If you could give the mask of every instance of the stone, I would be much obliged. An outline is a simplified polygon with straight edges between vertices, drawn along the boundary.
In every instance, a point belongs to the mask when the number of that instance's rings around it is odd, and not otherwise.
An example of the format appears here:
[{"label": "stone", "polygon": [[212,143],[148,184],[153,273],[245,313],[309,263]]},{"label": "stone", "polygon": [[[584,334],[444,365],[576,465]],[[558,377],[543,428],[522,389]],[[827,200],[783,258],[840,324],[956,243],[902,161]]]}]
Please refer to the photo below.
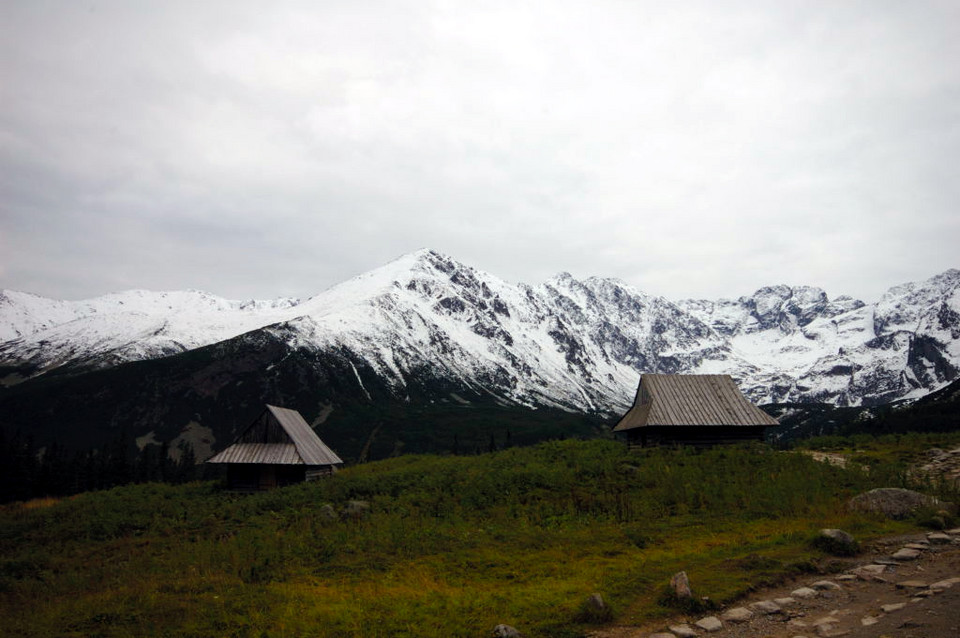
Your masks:
[{"label": "stone", "polygon": [[930,589],[934,591],[942,591],[951,588],[955,583],[952,581],[955,579],[946,579],[930,584]]},{"label": "stone", "polygon": [[834,582],[826,580],[823,580],[812,583],[810,587],[814,589],[823,591],[830,590],[840,590],[841,586]]},{"label": "stone", "polygon": [[956,528],[954,528],[949,530],[945,530],[945,533],[952,535],[960,535],[960,527]]},{"label": "stone", "polygon": [[816,590],[806,587],[801,587],[791,592],[791,597],[799,599],[811,599],[817,597],[818,594]]},{"label": "stone", "polygon": [[936,533],[931,533],[927,535],[928,540],[933,544],[948,544],[952,542],[952,537],[947,534],[938,532]]},{"label": "stone", "polygon": [[719,619],[714,616],[709,616],[696,621],[694,624],[698,627],[708,632],[715,632],[723,628],[723,624]]},{"label": "stone", "polygon": [[825,623],[817,626],[816,627],[817,634],[823,638],[833,638],[845,635],[849,633],[848,631],[838,631],[836,624]]},{"label": "stone", "polygon": [[678,638],[696,638],[697,632],[687,624],[683,624],[679,625],[673,625],[669,626],[669,630]]},{"label": "stone", "polygon": [[843,574],[836,577],[836,580],[843,582],[852,581],[857,580],[858,577],[854,574]]},{"label": "stone", "polygon": [[359,520],[369,513],[370,507],[370,502],[359,500],[352,500],[347,502],[346,506],[340,511],[340,518],[344,520]]},{"label": "stone", "polygon": [[781,597],[776,599],[775,597],[774,602],[781,607],[790,607],[796,605],[798,601],[792,597]]},{"label": "stone", "polygon": [[319,519],[323,522],[329,523],[338,520],[338,516],[333,506],[329,504],[324,504],[318,511],[317,515]]},{"label": "stone", "polygon": [[494,638],[519,638],[523,635],[518,630],[511,626],[503,624],[496,625],[491,633]]},{"label": "stone", "polygon": [[899,560],[914,560],[918,558],[920,554],[919,550],[908,548],[902,548],[890,556],[894,559]]},{"label": "stone", "polygon": [[876,624],[879,620],[879,618],[872,616],[864,616],[860,621],[862,626],[870,626]]},{"label": "stone", "polygon": [[887,582],[886,579],[878,575],[871,573],[855,570],[857,577],[862,580],[870,582]]},{"label": "stone", "polygon": [[930,597],[936,594],[937,592],[931,589],[923,589],[925,590],[918,591],[914,593],[914,596],[918,598],[925,598]]},{"label": "stone", "polygon": [[909,549],[913,549],[917,550],[922,551],[929,549],[929,544],[921,543],[907,543],[904,547]]},{"label": "stone", "polygon": [[722,620],[734,623],[741,623],[748,622],[754,615],[752,611],[744,607],[737,607],[728,610],[721,616]]},{"label": "stone", "polygon": [[906,518],[921,508],[937,505],[941,502],[937,499],[918,492],[901,488],[878,488],[858,495],[850,499],[847,504],[850,510],[881,514],[889,518],[900,519]]},{"label": "stone", "polygon": [[918,580],[908,580],[896,583],[895,587],[902,589],[924,589],[928,586],[926,582]]},{"label": "stone", "polygon": [[647,638],[677,638],[673,633],[663,632],[657,632],[659,633],[650,634]]},{"label": "stone", "polygon": [[824,552],[838,556],[853,556],[859,552],[859,545],[852,535],[840,529],[826,528],[828,529],[821,529],[817,537],[813,538],[813,545]]},{"label": "stone", "polygon": [[885,613],[891,613],[902,609],[906,607],[907,603],[893,603],[891,604],[886,604],[881,606],[881,610]]},{"label": "stone", "polygon": [[589,608],[600,613],[606,609],[606,605],[600,593],[594,593],[587,599],[586,603]]},{"label": "stone", "polygon": [[872,574],[880,574],[887,570],[887,566],[882,564],[868,564],[855,568],[854,573],[861,571]]},{"label": "stone", "polygon": [[774,601],[760,601],[752,603],[748,606],[751,611],[763,615],[767,615],[781,612],[782,608]]},{"label": "stone", "polygon": [[817,627],[825,624],[834,625],[838,624],[840,621],[835,617],[831,615],[827,615],[829,616],[822,617],[813,622],[811,626]]},{"label": "stone", "polygon": [[692,593],[688,577],[685,571],[680,571],[672,576],[670,582],[670,586],[678,598],[683,599],[692,598]]}]

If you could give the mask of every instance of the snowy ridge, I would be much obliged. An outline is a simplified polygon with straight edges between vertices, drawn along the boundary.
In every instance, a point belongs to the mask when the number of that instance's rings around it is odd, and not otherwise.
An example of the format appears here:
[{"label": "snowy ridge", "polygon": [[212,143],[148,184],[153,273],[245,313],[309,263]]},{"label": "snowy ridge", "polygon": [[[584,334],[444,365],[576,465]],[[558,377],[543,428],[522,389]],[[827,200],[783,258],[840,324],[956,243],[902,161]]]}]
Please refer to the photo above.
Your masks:
[{"label": "snowy ridge", "polygon": [[303,301],[235,302],[194,291],[158,293],[131,291],[80,302],[62,302],[10,291],[0,293],[0,363],[36,374],[60,365],[98,367],[181,352],[264,328],[293,347],[318,352],[334,349],[365,363],[387,382],[399,400],[432,379],[510,403],[612,413],[629,407],[641,372],[732,374],[751,397],[758,402],[825,401],[848,406],[923,395],[958,377],[960,353],[960,271],[950,270],[927,281],[894,287],[874,306],[844,296],[831,300],[817,287],[770,286],[736,300],[688,300],[675,303],[637,291],[619,280],[600,278],[577,280],[565,272],[538,286],[513,284],[429,250],[422,249]]},{"label": "snowy ridge", "polygon": [[0,360],[44,368],[75,364],[97,367],[173,354],[230,338],[284,317],[283,311],[297,305],[297,299],[280,299],[272,301],[231,301],[199,291],[154,292],[142,290],[132,290],[75,302],[52,300],[21,292],[0,290]]}]

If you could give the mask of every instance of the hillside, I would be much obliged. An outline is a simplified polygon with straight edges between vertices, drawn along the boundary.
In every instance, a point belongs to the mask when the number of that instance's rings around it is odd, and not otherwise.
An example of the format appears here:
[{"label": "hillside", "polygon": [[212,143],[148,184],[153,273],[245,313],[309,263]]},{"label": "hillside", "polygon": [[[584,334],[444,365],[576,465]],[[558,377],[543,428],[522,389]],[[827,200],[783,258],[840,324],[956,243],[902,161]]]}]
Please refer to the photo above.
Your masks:
[{"label": "hillside", "polygon": [[[871,487],[901,483],[905,474],[900,460],[930,446],[960,443],[953,439],[916,436],[887,441],[884,455],[867,472],[817,462],[805,455],[762,448],[725,448],[696,453],[680,450],[649,450],[638,455],[611,441],[557,442],[470,457],[408,456],[349,468],[331,479],[250,496],[223,494],[212,484],[130,486],[66,499],[0,507],[0,611],[6,632],[22,636],[73,635],[141,635],[482,636],[498,623],[514,624],[530,637],[576,636],[612,620],[634,624],[673,612],[660,596],[671,573],[686,569],[698,594],[725,605],[761,582],[774,582],[785,574],[823,570],[832,560],[807,544],[820,527],[842,527],[861,538],[916,529],[913,522],[888,522],[842,509],[845,498]],[[585,613],[583,603],[593,592],[600,592],[613,611],[604,619]]]},{"label": "hillside", "polygon": [[10,339],[0,344],[0,424],[9,438],[18,432],[38,450],[55,445],[77,450],[120,444],[131,457],[149,448],[192,446],[197,459],[223,447],[267,402],[295,408],[346,458],[382,458],[401,452],[475,451],[552,438],[596,435],[630,405],[640,372],[730,372],[753,400],[783,406],[809,425],[785,428],[788,437],[819,429],[833,417],[806,419],[804,413],[856,414],[843,406],[869,407],[924,394],[953,380],[960,365],[960,271],[949,271],[923,282],[893,287],[876,305],[845,298],[832,299],[815,287],[772,286],[737,300],[672,302],[645,294],[615,280],[561,275],[539,286],[515,285],[431,251],[420,251],[305,300],[231,302],[198,292],[153,293],[135,290],[83,302],[57,302],[8,291],[0,295],[0,328]]},{"label": "hillside", "polygon": [[890,433],[925,432],[960,432],[960,379],[915,401],[900,401],[889,404],[868,407],[839,407],[828,404],[775,404],[764,406],[764,410],[776,418],[781,424],[768,432],[768,437],[772,442],[787,443],[810,437],[838,435],[845,436],[859,434],[880,435]]}]

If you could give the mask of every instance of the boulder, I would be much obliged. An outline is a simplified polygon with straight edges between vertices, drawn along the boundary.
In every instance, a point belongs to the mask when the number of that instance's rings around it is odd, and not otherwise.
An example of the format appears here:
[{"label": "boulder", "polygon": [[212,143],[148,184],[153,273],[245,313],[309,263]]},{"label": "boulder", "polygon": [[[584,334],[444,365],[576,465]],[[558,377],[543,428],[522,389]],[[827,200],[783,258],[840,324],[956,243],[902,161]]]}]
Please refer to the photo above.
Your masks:
[{"label": "boulder", "polygon": [[519,638],[523,635],[518,630],[511,626],[504,624],[495,625],[491,635],[495,638]]},{"label": "boulder", "polygon": [[690,585],[689,580],[685,571],[681,571],[675,574],[674,574],[670,581],[670,587],[676,595],[679,600],[688,599],[692,597],[692,591]]},{"label": "boulder", "polygon": [[881,514],[889,518],[899,519],[906,518],[921,508],[939,505],[938,499],[915,491],[899,488],[877,488],[851,498],[848,502],[850,510]]},{"label": "boulder", "polygon": [[852,535],[840,529],[822,529],[817,537],[813,541],[814,546],[827,553],[837,556],[854,556],[859,550],[859,545]]}]

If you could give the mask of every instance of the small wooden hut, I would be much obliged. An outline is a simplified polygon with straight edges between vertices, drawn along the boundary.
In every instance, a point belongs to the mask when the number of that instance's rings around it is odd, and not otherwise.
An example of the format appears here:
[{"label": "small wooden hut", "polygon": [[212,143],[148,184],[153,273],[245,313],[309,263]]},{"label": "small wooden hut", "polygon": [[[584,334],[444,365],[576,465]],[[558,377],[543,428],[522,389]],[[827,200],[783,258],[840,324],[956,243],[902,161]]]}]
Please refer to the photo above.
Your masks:
[{"label": "small wooden hut", "polygon": [[232,489],[250,491],[267,489],[315,479],[334,473],[343,462],[315,433],[296,410],[267,405],[257,419],[241,433],[233,444],[205,462],[213,464],[226,464],[228,487]]},{"label": "small wooden hut", "polygon": [[614,432],[624,432],[631,445],[690,445],[701,446],[749,441],[763,441],[765,428],[778,424],[776,420],[751,403],[742,393],[729,375],[686,375],[642,374],[634,404],[615,426]]}]

